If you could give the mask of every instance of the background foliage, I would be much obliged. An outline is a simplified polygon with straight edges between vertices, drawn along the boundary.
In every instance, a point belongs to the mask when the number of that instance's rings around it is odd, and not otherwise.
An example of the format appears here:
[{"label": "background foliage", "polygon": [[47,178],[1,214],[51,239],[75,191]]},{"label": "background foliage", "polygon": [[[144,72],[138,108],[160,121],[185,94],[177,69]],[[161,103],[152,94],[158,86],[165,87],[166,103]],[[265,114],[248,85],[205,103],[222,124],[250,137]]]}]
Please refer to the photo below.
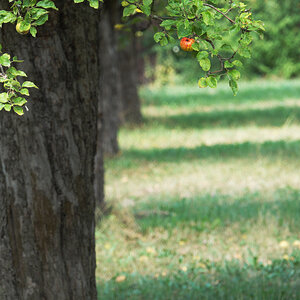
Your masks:
[{"label": "background foliage", "polygon": [[[267,0],[250,0],[245,2],[251,9],[256,18],[264,21],[266,31],[262,40],[256,35],[252,44],[252,58],[249,60],[241,57],[241,59],[245,67],[241,69],[242,77],[250,79],[259,76],[269,77],[292,78],[296,77],[300,75],[300,37],[299,33],[300,23],[300,3],[296,0],[287,1]],[[148,67],[147,75],[152,76],[154,71],[156,77],[156,82],[160,84],[180,82],[193,83],[199,74],[199,68],[195,61],[193,54],[179,51],[179,41],[177,46],[171,45],[162,48],[157,46],[153,47],[145,53],[146,61],[149,55],[149,52],[157,54],[157,63],[155,71]],[[151,41],[152,33],[144,33],[143,40],[146,49]]]}]

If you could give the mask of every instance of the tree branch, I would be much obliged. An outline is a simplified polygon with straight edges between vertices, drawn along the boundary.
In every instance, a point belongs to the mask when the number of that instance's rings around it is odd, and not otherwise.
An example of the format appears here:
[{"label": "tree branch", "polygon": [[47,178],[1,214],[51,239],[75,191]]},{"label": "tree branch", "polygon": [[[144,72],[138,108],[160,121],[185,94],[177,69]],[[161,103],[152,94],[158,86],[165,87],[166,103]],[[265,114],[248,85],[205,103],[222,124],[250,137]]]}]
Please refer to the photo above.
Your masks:
[{"label": "tree branch", "polygon": [[205,3],[202,5],[209,7],[213,9],[221,14],[233,24],[235,24],[235,21],[230,18],[224,13],[212,5]]}]

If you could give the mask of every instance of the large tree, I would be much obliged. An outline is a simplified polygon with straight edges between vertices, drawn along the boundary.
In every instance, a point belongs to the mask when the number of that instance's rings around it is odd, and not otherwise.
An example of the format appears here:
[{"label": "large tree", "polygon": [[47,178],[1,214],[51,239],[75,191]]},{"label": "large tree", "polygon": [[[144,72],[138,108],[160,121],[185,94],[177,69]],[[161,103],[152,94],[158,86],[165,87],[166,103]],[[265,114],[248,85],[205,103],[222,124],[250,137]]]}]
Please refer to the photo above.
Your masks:
[{"label": "large tree", "polygon": [[[1,31],[1,42],[6,50],[25,59],[23,68],[41,89],[32,94],[28,112],[22,117],[12,113],[2,112],[0,122],[0,163],[0,299],[16,300],[67,299],[96,299],[95,272],[94,230],[95,226],[94,218],[95,200],[93,186],[94,157],[96,149],[97,125],[97,103],[100,99],[100,73],[99,12],[85,5],[75,6],[71,0],[58,0],[54,2],[59,9],[58,13],[53,10],[48,21],[40,30],[37,38],[19,36],[12,25],[5,25]],[[7,8],[2,0],[1,7]]]},{"label": "large tree", "polygon": [[[104,34],[99,11],[90,9],[87,5],[74,6],[72,0],[48,0],[9,0],[0,2],[0,25],[7,23],[17,23],[16,29],[19,33],[36,35],[36,28],[47,20],[47,9],[57,6],[59,10],[50,14],[49,21],[39,31],[37,38],[18,36],[11,24],[6,25],[1,29],[0,37],[4,50],[25,59],[23,68],[40,89],[32,93],[28,112],[21,118],[12,111],[22,115],[28,88],[34,86],[31,82],[20,83],[18,77],[25,75],[12,67],[9,54],[0,54],[0,81],[1,85],[0,102],[1,117],[0,124],[0,279],[0,299],[11,300],[71,299],[82,300],[96,299],[95,270],[95,244],[94,233],[95,225],[94,161],[97,143],[97,118],[103,119],[106,110],[98,111],[98,104],[105,93],[101,84],[101,74],[105,74],[105,64],[101,62],[101,41]],[[221,10],[208,3],[197,0],[170,0],[167,19],[151,12],[151,0],[125,2],[124,16],[128,16],[140,12],[160,22],[161,29],[153,38],[162,45],[172,42],[175,36],[193,43],[191,50],[198,51],[197,58],[202,68],[206,72],[199,82],[199,87],[215,87],[219,75],[228,75],[232,89],[236,92],[239,73],[236,68],[240,63],[234,59],[235,54],[249,55],[248,45],[251,41],[250,31],[261,27],[260,23],[252,21],[252,17],[243,4],[236,0],[230,1]],[[220,42],[222,35],[232,29],[240,33],[238,44],[230,57],[222,56],[223,46]],[[229,27],[214,25],[223,16],[229,23]],[[215,71],[210,67],[215,57],[220,68]],[[98,0],[88,0],[91,6],[98,8]],[[237,16],[234,21],[228,14],[233,10]],[[73,0],[78,3],[84,0]],[[187,50],[187,44],[182,48]],[[101,146],[101,134],[99,140]]]}]

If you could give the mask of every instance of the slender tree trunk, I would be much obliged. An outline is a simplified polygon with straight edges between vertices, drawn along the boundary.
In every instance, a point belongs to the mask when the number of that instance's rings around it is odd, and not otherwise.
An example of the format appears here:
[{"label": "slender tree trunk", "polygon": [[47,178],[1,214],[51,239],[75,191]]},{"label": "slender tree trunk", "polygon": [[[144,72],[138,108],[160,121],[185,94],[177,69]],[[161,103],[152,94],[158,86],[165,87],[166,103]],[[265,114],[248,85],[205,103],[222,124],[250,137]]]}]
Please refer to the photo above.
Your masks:
[{"label": "slender tree trunk", "polygon": [[121,104],[120,97],[120,76],[118,68],[118,61],[117,44],[114,28],[115,21],[118,15],[119,4],[118,0],[109,0],[104,2],[104,5],[101,10],[100,29],[100,67],[102,71],[100,75],[101,98],[98,104],[97,145],[97,151],[95,159],[95,177],[94,184],[96,200],[97,205],[102,211],[105,210],[105,206],[103,186],[103,158],[104,154],[113,155],[118,153],[119,149],[117,136],[120,123]]},{"label": "slender tree trunk", "polygon": [[138,57],[137,44],[137,40],[134,33],[130,33],[132,34],[128,34],[128,40],[120,50],[119,54],[120,56],[120,68],[121,78],[122,100],[123,106],[122,119],[126,122],[136,124],[142,123],[141,105],[140,100],[138,93],[138,82],[139,78],[138,73],[138,64],[139,62]]},{"label": "slender tree trunk", "polygon": [[117,135],[120,123],[121,104],[120,97],[121,99],[120,78],[118,67],[119,62],[117,48],[117,39],[114,26],[116,24],[119,12],[119,0],[104,0],[104,6],[102,10],[100,26],[101,26],[100,39],[101,39],[100,56],[101,69],[103,70],[101,77],[101,107],[99,109],[99,114],[104,113],[103,134],[103,151],[107,154],[116,154],[119,150],[117,138]]},{"label": "slender tree trunk", "polygon": [[[18,36],[13,27],[8,25],[1,30],[0,41],[7,51],[25,60],[21,67],[40,88],[30,99],[29,110],[22,118],[13,113],[1,112],[0,127],[0,300],[7,300],[91,300],[96,300],[95,269],[94,213],[95,201],[93,185],[94,169],[94,157],[96,149],[97,127],[97,102],[100,96],[99,79],[99,12],[83,4],[75,5],[72,0],[55,0],[60,12],[51,13],[49,22],[40,30],[36,39],[26,36]],[[6,4],[0,3],[1,9]]]}]

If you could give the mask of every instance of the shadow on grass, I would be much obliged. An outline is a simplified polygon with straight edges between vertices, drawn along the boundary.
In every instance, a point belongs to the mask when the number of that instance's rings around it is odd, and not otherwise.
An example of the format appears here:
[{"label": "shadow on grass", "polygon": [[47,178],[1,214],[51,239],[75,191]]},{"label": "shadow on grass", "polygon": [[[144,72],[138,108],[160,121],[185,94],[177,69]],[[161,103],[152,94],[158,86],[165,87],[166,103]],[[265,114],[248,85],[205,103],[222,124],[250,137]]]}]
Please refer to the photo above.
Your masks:
[{"label": "shadow on grass", "polygon": [[221,160],[233,158],[260,157],[265,157],[263,156],[271,157],[278,156],[282,158],[296,158],[300,156],[300,140],[290,142],[282,140],[280,141],[269,141],[262,143],[253,143],[249,142],[232,144],[218,144],[211,146],[205,146],[205,145],[192,148],[181,147],[177,148],[151,149],[134,149],[124,150],[120,156],[112,161],[114,164],[118,162],[123,163],[127,160],[132,161],[135,166],[134,162],[140,161],[159,162],[170,162],[174,163],[182,161],[197,160],[208,159]]},{"label": "shadow on grass", "polygon": [[286,122],[296,123],[300,123],[300,107],[290,107],[280,106],[266,109],[229,110],[216,111],[199,113],[184,114],[169,116],[146,118],[146,124],[150,125],[153,123],[158,124],[167,128],[179,128],[183,129],[196,128],[200,129],[218,127],[241,127],[245,125],[268,126],[283,126]]},{"label": "shadow on grass", "polygon": [[299,98],[300,92],[300,84],[279,83],[278,86],[270,85],[272,86],[261,86],[258,82],[257,85],[252,84],[247,87],[241,87],[241,88],[236,97],[234,97],[230,89],[219,88],[215,90],[211,90],[207,89],[203,90],[193,88],[189,89],[188,87],[181,90],[181,91],[175,88],[170,87],[153,91],[145,89],[141,94],[144,106],[150,105],[155,106],[188,106],[198,104],[213,105],[223,103],[238,103],[255,102],[263,100],[278,100],[278,101],[290,98]]},{"label": "shadow on grass", "polygon": [[199,268],[191,266],[186,272],[178,271],[173,272],[164,277],[160,275],[157,279],[152,276],[144,276],[136,273],[131,275],[126,274],[126,280],[118,284],[114,279],[106,282],[100,282],[98,286],[98,299],[105,300],[115,299],[145,300],[149,299],[166,300],[196,300],[201,299],[218,300],[222,299],[227,300],[235,300],[239,299],[250,300],[286,300],[299,299],[300,281],[300,263],[298,254],[293,262],[289,262],[282,260],[273,261],[271,265],[265,266],[259,263],[254,259],[252,264],[245,264],[241,267],[237,261],[227,261],[223,267],[213,264],[207,264],[207,268]]},{"label": "shadow on grass", "polygon": [[292,189],[283,189],[276,191],[273,195],[265,196],[259,192],[253,193],[246,193],[242,196],[224,195],[220,194],[210,195],[206,195],[189,199],[181,198],[165,198],[161,197],[148,199],[147,203],[139,204],[135,210],[136,220],[143,232],[151,231],[155,227],[162,227],[168,229],[175,228],[179,226],[186,227],[196,231],[210,231],[213,229],[220,229],[233,224],[239,224],[239,229],[241,233],[248,230],[254,224],[258,221],[265,223],[265,226],[269,222],[275,222],[276,226],[288,226],[291,232],[299,232],[300,228],[300,191]]}]

